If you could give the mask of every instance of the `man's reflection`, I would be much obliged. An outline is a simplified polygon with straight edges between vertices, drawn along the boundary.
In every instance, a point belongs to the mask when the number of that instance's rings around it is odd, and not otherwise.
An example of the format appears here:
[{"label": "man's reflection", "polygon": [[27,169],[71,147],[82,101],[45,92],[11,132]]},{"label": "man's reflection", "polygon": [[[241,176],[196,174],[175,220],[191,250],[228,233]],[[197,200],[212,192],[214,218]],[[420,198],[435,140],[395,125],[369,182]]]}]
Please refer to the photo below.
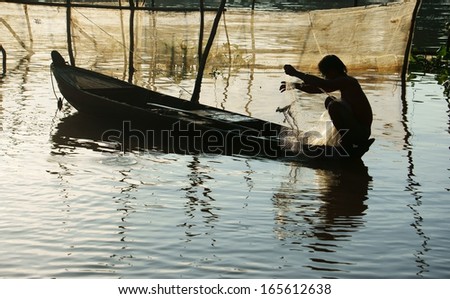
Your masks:
[{"label": "man's reflection", "polygon": [[329,167],[328,169],[320,168],[315,169],[320,188],[320,194],[319,199],[323,202],[320,209],[317,215],[323,217],[327,224],[341,223],[346,220],[350,226],[354,222],[359,222],[367,208],[366,202],[369,185],[372,179],[369,175],[367,168],[360,159],[351,163],[342,163],[336,167]]},{"label": "man's reflection", "polygon": [[346,244],[341,241],[348,241],[357,230],[364,225],[363,217],[367,208],[366,200],[372,179],[368,173],[367,167],[360,161],[342,163],[338,162],[323,161],[305,164],[293,164],[288,180],[280,187],[279,192],[274,194],[273,199],[276,213],[275,218],[275,233],[282,242],[292,250],[314,253],[314,257],[310,258],[311,266],[304,265],[313,269],[319,269],[333,271],[339,271],[339,265],[349,264],[343,260],[334,260],[327,254],[336,252]]}]

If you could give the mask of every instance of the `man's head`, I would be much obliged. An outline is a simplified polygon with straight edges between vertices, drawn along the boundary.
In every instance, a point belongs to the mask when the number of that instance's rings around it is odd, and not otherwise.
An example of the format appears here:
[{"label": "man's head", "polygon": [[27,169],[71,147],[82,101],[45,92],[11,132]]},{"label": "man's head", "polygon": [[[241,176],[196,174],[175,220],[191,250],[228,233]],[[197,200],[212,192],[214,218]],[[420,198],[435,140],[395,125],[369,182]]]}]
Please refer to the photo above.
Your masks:
[{"label": "man's head", "polygon": [[344,63],[335,55],[327,55],[319,62],[318,66],[321,73],[328,79],[332,79],[338,76],[347,74],[347,69]]}]

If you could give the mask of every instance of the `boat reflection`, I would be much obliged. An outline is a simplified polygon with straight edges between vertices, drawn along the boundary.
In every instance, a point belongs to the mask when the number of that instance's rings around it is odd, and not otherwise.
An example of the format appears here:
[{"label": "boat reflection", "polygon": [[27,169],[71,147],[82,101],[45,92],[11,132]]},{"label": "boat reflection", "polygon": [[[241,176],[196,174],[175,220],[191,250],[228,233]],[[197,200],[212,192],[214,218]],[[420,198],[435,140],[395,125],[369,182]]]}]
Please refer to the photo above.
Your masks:
[{"label": "boat reflection", "polygon": [[160,123],[152,123],[152,129],[150,130],[144,125],[135,122],[118,120],[101,118],[97,118],[76,112],[63,117],[56,126],[56,130],[52,137],[54,148],[52,152],[54,154],[68,153],[72,151],[76,148],[84,148],[99,152],[112,153],[134,153],[141,154],[150,151],[155,151],[165,153],[190,154],[195,154],[203,152],[196,140],[172,137],[170,128]]},{"label": "boat reflection", "polygon": [[57,155],[69,154],[77,148],[86,148],[94,151],[105,152],[114,152],[118,150],[120,145],[113,142],[106,142],[101,139],[102,134],[106,131],[112,128],[117,128],[119,124],[111,121],[103,120],[96,120],[91,117],[77,113],[63,117],[57,124],[56,127],[56,131],[52,134],[53,148],[51,153]]}]

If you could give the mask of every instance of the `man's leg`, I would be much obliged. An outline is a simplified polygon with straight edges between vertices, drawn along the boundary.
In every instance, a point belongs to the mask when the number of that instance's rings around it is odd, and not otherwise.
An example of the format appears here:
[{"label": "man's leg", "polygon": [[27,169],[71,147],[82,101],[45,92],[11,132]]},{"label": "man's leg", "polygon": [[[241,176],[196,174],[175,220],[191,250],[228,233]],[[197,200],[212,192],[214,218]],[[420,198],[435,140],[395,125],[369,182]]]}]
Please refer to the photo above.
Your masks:
[{"label": "man's leg", "polygon": [[331,101],[328,105],[328,112],[333,123],[333,124],[340,135],[340,143],[342,146],[351,145],[353,141],[351,129],[352,129],[349,120],[350,111],[348,111],[348,108],[344,106],[341,102],[337,101]]}]

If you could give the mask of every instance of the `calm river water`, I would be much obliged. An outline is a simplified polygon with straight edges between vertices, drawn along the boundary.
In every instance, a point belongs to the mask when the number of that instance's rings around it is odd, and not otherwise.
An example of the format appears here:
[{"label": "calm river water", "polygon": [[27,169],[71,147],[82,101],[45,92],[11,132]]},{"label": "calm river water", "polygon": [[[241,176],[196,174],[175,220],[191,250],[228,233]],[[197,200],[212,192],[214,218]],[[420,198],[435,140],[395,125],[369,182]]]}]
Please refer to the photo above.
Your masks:
[{"label": "calm river water", "polygon": [[[450,278],[450,220],[449,107],[448,100],[432,74],[419,74],[404,84],[406,97],[402,100],[402,84],[397,73],[356,73],[374,108],[373,135],[377,140],[359,165],[311,164],[238,156],[166,154],[160,148],[122,153],[98,139],[107,124],[81,116],[66,101],[62,111],[58,111],[49,68],[51,50],[58,49],[65,55],[65,12],[61,10],[62,18],[50,20],[55,31],[34,33],[31,53],[19,46],[16,37],[0,41],[8,51],[8,72],[0,80],[0,177],[1,187],[0,224],[0,277],[13,278],[334,278]],[[278,93],[279,82],[287,79],[281,70],[261,65],[256,67],[218,68],[205,76],[201,102],[277,122],[284,120],[275,110],[279,106],[289,104],[295,95]],[[160,45],[167,53],[165,63],[152,61],[156,75],[137,68],[135,83],[183,97],[192,89],[193,78],[188,71],[168,68],[176,59],[170,49]],[[99,38],[94,48],[79,53],[80,65],[122,77],[124,63],[101,55],[102,45]],[[316,127],[322,111],[322,97],[304,97],[298,104],[299,120],[304,127]],[[274,43],[269,41],[258,55],[265,55],[266,65],[279,64]],[[45,24],[45,18],[33,14],[30,19],[31,24]],[[79,36],[90,33],[85,29],[77,31]],[[268,12],[274,20],[280,15],[276,12]],[[12,28],[18,34],[27,28]]]}]

